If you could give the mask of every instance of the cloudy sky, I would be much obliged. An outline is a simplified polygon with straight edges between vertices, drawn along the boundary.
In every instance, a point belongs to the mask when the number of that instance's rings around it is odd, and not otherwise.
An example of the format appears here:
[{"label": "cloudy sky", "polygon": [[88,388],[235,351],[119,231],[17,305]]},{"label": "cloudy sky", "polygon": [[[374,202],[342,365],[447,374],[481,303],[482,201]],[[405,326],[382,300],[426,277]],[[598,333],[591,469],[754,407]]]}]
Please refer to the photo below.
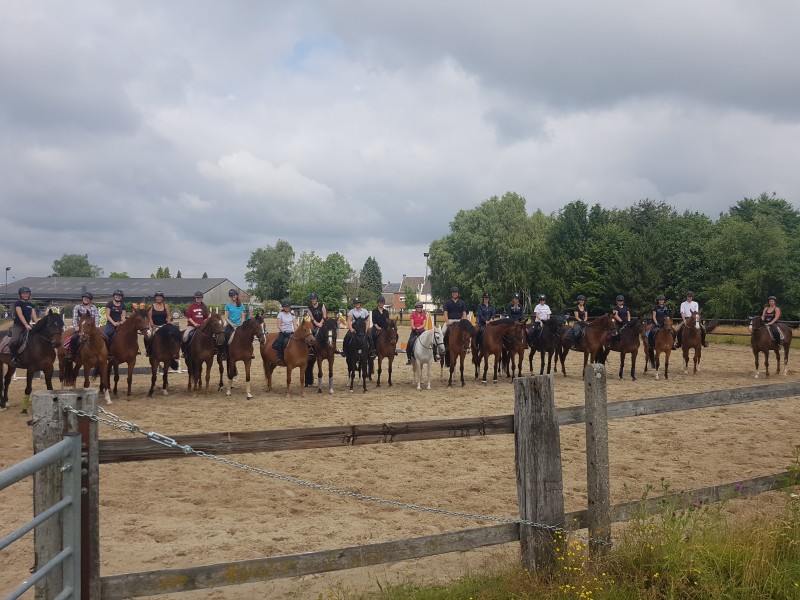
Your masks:
[{"label": "cloudy sky", "polygon": [[659,3],[499,1],[225,1],[47,2],[7,0],[0,12],[0,199],[3,263],[12,267],[9,280],[50,274],[53,260],[66,252],[85,254],[103,269],[145,278],[160,265],[191,276],[227,277],[242,286],[250,252],[284,238],[296,251],[341,252],[355,269],[374,255],[387,281],[424,273],[427,245],[447,233],[455,212],[511,190],[526,196],[529,211],[553,212],[574,199],[620,208],[647,197],[716,216],[742,198],[773,192],[795,204],[800,198],[800,68],[799,3],[790,1],[712,0]]}]

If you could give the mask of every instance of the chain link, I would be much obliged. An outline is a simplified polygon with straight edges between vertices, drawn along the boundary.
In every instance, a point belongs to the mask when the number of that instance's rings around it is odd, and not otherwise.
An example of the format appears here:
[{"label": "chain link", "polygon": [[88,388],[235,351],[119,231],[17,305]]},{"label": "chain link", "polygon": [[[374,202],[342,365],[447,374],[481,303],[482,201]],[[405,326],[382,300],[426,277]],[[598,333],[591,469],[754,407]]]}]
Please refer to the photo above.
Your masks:
[{"label": "chain link", "polygon": [[145,432],[137,424],[126,421],[102,407],[98,407],[99,412],[107,416],[107,419],[62,404],[63,411],[121,430],[143,435],[154,442],[170,448],[180,449],[184,454],[190,454],[250,473],[261,475],[292,484],[349,498],[402,509],[481,521],[523,525],[568,536],[572,535],[583,541],[599,545],[611,546],[612,542],[595,538],[569,530],[558,525],[551,525],[513,517],[505,517],[494,515],[487,515],[444,509],[373,496],[326,485],[283,474],[270,471],[195,449],[188,445],[182,445],[172,438],[155,432]]}]

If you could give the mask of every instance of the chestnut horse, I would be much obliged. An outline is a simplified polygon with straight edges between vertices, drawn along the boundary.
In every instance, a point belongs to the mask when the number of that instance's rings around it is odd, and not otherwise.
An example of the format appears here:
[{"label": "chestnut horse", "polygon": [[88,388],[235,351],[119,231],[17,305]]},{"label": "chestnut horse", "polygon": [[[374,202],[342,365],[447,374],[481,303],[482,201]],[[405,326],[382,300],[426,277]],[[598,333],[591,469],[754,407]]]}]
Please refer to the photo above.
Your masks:
[{"label": "chestnut horse", "polygon": [[330,394],[333,394],[333,371],[335,358],[338,353],[337,346],[337,336],[338,328],[337,319],[333,318],[328,318],[323,321],[323,325],[319,328],[315,336],[314,355],[318,373],[318,393],[322,393],[322,362],[328,360],[328,389]]},{"label": "chestnut horse", "polygon": [[645,329],[645,324],[643,319],[637,318],[632,318],[627,324],[618,329],[618,335],[611,337],[607,342],[601,358],[598,362],[605,363],[608,355],[611,351],[620,352],[620,359],[619,378],[623,380],[623,376],[626,354],[631,354],[631,379],[636,381],[635,371],[637,358]]},{"label": "chestnut horse", "polygon": [[[251,319],[245,320],[232,334],[228,341],[227,348],[227,359],[226,363],[227,369],[228,385],[225,396],[230,396],[233,385],[233,379],[239,374],[235,363],[242,361],[245,367],[246,399],[252,399],[250,370],[253,357],[253,339],[258,339],[260,344],[264,344],[266,338],[264,320],[262,314],[257,314]],[[263,358],[263,347],[261,353]]]},{"label": "chestnut horse", "polygon": [[219,350],[224,344],[224,323],[220,314],[212,313],[201,325],[195,328],[193,336],[190,340],[184,352],[184,358],[188,372],[188,391],[196,392],[202,388],[202,380],[203,368],[205,364],[205,395],[208,395],[210,380],[210,371],[216,356],[219,369],[220,381],[219,389],[222,389],[223,373],[222,361],[219,355]]},{"label": "chestnut horse", "polygon": [[541,323],[541,330],[538,336],[535,335],[535,330],[534,325],[530,327],[526,336],[528,345],[530,347],[529,360],[529,368],[531,373],[533,373],[533,360],[536,352],[540,352],[540,375],[544,374],[545,356],[547,354],[547,373],[550,375],[553,355],[556,354],[556,368],[560,352],[561,340],[564,330],[565,316],[560,314],[552,314],[549,318]]},{"label": "chestnut horse", "polygon": [[676,332],[673,328],[673,321],[671,317],[665,316],[663,324],[652,338],[652,344],[648,343],[647,348],[647,359],[645,362],[644,372],[648,371],[648,361],[655,371],[655,379],[659,380],[660,354],[664,353],[664,380],[668,379],[668,374],[669,360],[672,348],[676,341]]},{"label": "chestnut horse", "polygon": [[96,369],[93,378],[99,374],[100,386],[99,391],[104,395],[107,405],[112,403],[109,390],[109,357],[106,339],[100,329],[96,326],[94,317],[89,313],[85,313],[80,316],[79,321],[80,346],[78,358],[73,372],[76,380],[81,365],[84,370],[84,388],[88,388],[90,384],[90,369]]},{"label": "chestnut horse", "polygon": [[[9,385],[17,368],[26,369],[26,384],[21,412],[27,414],[32,386],[33,375],[36,371],[40,371],[44,374],[46,387],[49,391],[53,389],[52,380],[56,355],[55,348],[60,344],[61,336],[64,326],[62,317],[56,313],[49,313],[34,324],[28,335],[26,344],[19,356],[19,365],[10,365],[11,354],[0,354],[0,410],[7,409]],[[9,365],[6,373],[3,377],[3,364]]]},{"label": "chestnut horse", "polygon": [[[584,360],[582,375],[588,362],[594,363],[599,362],[607,335],[616,330],[616,322],[608,312],[594,319],[585,326],[583,335],[575,344],[575,351],[583,352]],[[564,377],[567,376],[565,368],[565,359],[571,348],[572,341],[566,338],[566,332],[563,332],[560,353],[558,357]]]},{"label": "chestnut horse", "polygon": [[451,324],[447,330],[447,336],[446,349],[444,357],[444,362],[449,366],[450,372],[448,387],[452,387],[452,381],[457,359],[460,361],[460,378],[462,387],[465,386],[464,375],[464,364],[466,353],[470,351],[472,344],[473,337],[475,332],[472,323],[467,319],[461,319],[459,322]]},{"label": "chestnut horse", "polygon": [[684,373],[688,374],[689,353],[690,349],[694,349],[693,360],[693,374],[697,374],[697,367],[701,359],[702,353],[701,320],[700,313],[693,311],[691,316],[687,319],[682,334],[682,344],[684,364]]},{"label": "chestnut horse", "polygon": [[783,348],[784,356],[783,363],[784,375],[788,375],[788,356],[792,338],[792,331],[790,327],[783,323],[778,323],[774,326],[779,329],[782,336],[778,343],[776,343],[769,329],[760,316],[750,317],[751,345],[755,361],[755,378],[759,378],[759,352],[764,352],[764,358],[765,376],[769,378],[769,362],[768,362],[770,350],[775,352],[777,366],[775,371],[780,372],[781,361],[780,356],[781,347]]},{"label": "chestnut horse", "polygon": [[118,327],[112,339],[109,349],[109,367],[114,373],[114,380],[113,395],[118,396],[118,386],[120,365],[123,363],[127,364],[127,396],[131,395],[132,382],[135,365],[139,353],[138,332],[146,337],[150,335],[149,321],[145,309],[133,309],[130,316]]},{"label": "chestnut horse", "polygon": [[268,392],[272,390],[272,375],[277,366],[286,366],[286,397],[290,395],[292,369],[299,368],[298,383],[300,395],[304,396],[304,376],[307,365],[310,359],[310,349],[314,347],[316,342],[313,332],[313,324],[310,319],[303,319],[288,341],[283,354],[283,363],[279,363],[276,350],[272,346],[279,333],[272,333],[265,336],[260,348]]},{"label": "chestnut horse", "polygon": [[[388,366],[388,385],[392,387],[392,366],[396,353],[396,348],[398,340],[398,333],[396,321],[389,319],[387,323],[387,327],[379,332],[375,342],[375,349],[378,363],[377,380],[376,387],[380,387],[380,381],[382,370],[382,363],[384,358],[387,358]],[[374,371],[371,358],[370,372]]]},{"label": "chestnut horse", "polygon": [[502,362],[502,354],[504,345],[509,344],[520,336],[524,334],[525,325],[524,321],[518,321],[508,318],[500,318],[487,323],[480,348],[473,344],[473,362],[475,366],[475,378],[479,378],[479,367],[483,361],[483,372],[482,383],[486,384],[486,377],[488,369],[488,356],[494,356],[493,375],[493,383],[497,383],[497,377],[498,369]]},{"label": "chestnut horse", "polygon": [[182,336],[180,329],[174,324],[168,323],[159,327],[153,332],[149,355],[149,360],[151,368],[151,385],[147,397],[152,397],[156,383],[159,365],[163,364],[162,395],[168,395],[168,375],[170,368],[178,370]]}]

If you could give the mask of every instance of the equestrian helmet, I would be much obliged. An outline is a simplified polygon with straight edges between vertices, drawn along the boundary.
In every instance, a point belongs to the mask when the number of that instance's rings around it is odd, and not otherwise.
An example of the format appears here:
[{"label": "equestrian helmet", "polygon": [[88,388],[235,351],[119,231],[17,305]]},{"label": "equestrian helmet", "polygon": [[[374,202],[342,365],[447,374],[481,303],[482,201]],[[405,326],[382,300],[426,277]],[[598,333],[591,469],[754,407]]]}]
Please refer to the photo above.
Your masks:
[{"label": "equestrian helmet", "polygon": [[423,302],[419,301],[417,301],[415,305],[415,308],[422,308],[424,306]]},{"label": "equestrian helmet", "polygon": [[24,293],[31,293],[31,288],[30,288],[26,286],[22,286],[24,287],[20,287],[18,291],[18,295],[22,295]]},{"label": "equestrian helmet", "polygon": [[93,294],[89,292],[84,292],[81,297],[84,298],[88,298],[89,300],[93,300]]},{"label": "equestrian helmet", "polygon": [[451,293],[459,293],[459,288],[456,286],[455,286],[451,288]]},{"label": "equestrian helmet", "polygon": [[488,292],[484,292],[483,291],[482,298],[490,298],[490,294]]},{"label": "equestrian helmet", "polygon": [[200,291],[196,291],[194,295],[194,298],[203,298],[203,293]]},{"label": "equestrian helmet", "polygon": [[163,300],[164,296],[164,294],[163,291],[159,290],[158,290],[154,293],[153,297],[156,298],[156,297],[161,296]]},{"label": "equestrian helmet", "polygon": [[540,294],[539,297],[538,297],[540,301],[542,300],[546,300],[546,296],[544,294]]},{"label": "equestrian helmet", "polygon": [[578,301],[585,301],[586,299],[587,298],[583,295],[578,295],[576,299]]},{"label": "equestrian helmet", "polygon": [[385,303],[386,301],[385,297],[381,295],[381,296],[378,297],[377,302],[380,303]]},{"label": "equestrian helmet", "polygon": [[662,294],[661,294],[657,296],[657,301],[665,300],[665,296]]},{"label": "equestrian helmet", "polygon": [[121,290],[118,289],[114,291],[112,295],[115,296],[120,295],[118,296],[124,297],[124,292]]},{"label": "equestrian helmet", "polygon": [[359,297],[355,297],[353,300],[353,304],[362,304],[362,302],[360,298]]},{"label": "equestrian helmet", "polygon": [[316,292],[312,292],[310,295],[310,300],[313,300],[318,299],[318,296]]},{"label": "equestrian helmet", "polygon": [[284,307],[291,307],[291,304],[289,300],[287,299],[286,299],[281,302],[281,306]]},{"label": "equestrian helmet", "polygon": [[616,301],[623,301],[623,303],[625,299],[623,295],[619,295],[616,297]]},{"label": "equestrian helmet", "polygon": [[687,291],[686,294],[686,296],[689,296],[693,297],[694,295],[695,294],[691,291]]},{"label": "equestrian helmet", "polygon": [[230,297],[232,297],[239,294],[237,290],[232,288],[232,289],[229,290],[228,295]]},{"label": "equestrian helmet", "polygon": [[777,298],[774,296],[769,296],[768,298],[768,302],[769,300],[773,300],[777,301]]},{"label": "equestrian helmet", "polygon": [[518,293],[514,293],[512,297],[512,299],[520,299],[520,294]]}]

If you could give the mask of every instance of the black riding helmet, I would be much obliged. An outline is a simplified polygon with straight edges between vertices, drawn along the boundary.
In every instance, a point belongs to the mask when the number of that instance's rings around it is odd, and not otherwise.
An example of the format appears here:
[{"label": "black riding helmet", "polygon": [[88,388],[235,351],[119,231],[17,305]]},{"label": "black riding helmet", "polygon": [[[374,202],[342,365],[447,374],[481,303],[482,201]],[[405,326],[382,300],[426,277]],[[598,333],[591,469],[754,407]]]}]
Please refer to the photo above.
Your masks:
[{"label": "black riding helmet", "polygon": [[119,290],[115,290],[112,295],[115,296],[120,295],[118,296],[124,297],[124,295],[123,291],[118,289]]},{"label": "black riding helmet", "polygon": [[163,291],[159,290],[158,290],[153,294],[154,299],[159,296],[163,297],[162,298],[162,299],[164,298],[164,294]]},{"label": "black riding helmet", "polygon": [[384,303],[386,302],[385,297],[381,295],[381,296],[378,297],[377,302],[380,303]]},{"label": "black riding helmet", "polygon": [[662,294],[661,294],[657,296],[657,301],[665,300],[665,296]]},{"label": "black riding helmet", "polygon": [[24,286],[19,288],[18,293],[20,296],[25,293],[31,293],[31,288],[27,287],[28,286]]},{"label": "black riding helmet", "polygon": [[235,289],[230,289],[228,293],[228,296],[231,297],[238,295],[238,291]]},{"label": "black riding helmet", "polygon": [[318,299],[318,296],[316,292],[312,292],[310,295],[310,300],[313,300]]},{"label": "black riding helmet", "polygon": [[291,307],[291,304],[289,300],[284,300],[281,302],[281,306],[284,307]]},{"label": "black riding helmet", "polygon": [[197,291],[196,293],[195,291],[194,297],[195,299],[199,298],[203,298],[203,294],[201,291]]},{"label": "black riding helmet", "polygon": [[423,302],[419,301],[417,301],[415,305],[415,308],[420,307],[420,308],[424,306]]},{"label": "black riding helmet", "polygon": [[540,294],[538,297],[539,300],[546,300],[546,296],[544,294]]},{"label": "black riding helmet", "polygon": [[773,300],[777,301],[777,298],[774,296],[769,296],[768,298],[768,302],[769,300]]},{"label": "black riding helmet", "polygon": [[490,296],[488,292],[483,292],[482,298],[490,298]]},{"label": "black riding helmet", "polygon": [[362,304],[362,302],[360,298],[359,297],[355,297],[353,300],[353,304],[355,305],[358,304]]},{"label": "black riding helmet", "polygon": [[616,301],[623,301],[623,303],[625,299],[623,295],[619,295],[616,297]]},{"label": "black riding helmet", "polygon": [[89,292],[84,292],[81,297],[84,298],[88,298],[89,300],[93,300],[93,294]]},{"label": "black riding helmet", "polygon": [[459,288],[455,286],[451,288],[451,293],[459,293]]},{"label": "black riding helmet", "polygon": [[587,298],[583,295],[578,295],[576,299],[578,301],[585,301],[586,299]]}]

